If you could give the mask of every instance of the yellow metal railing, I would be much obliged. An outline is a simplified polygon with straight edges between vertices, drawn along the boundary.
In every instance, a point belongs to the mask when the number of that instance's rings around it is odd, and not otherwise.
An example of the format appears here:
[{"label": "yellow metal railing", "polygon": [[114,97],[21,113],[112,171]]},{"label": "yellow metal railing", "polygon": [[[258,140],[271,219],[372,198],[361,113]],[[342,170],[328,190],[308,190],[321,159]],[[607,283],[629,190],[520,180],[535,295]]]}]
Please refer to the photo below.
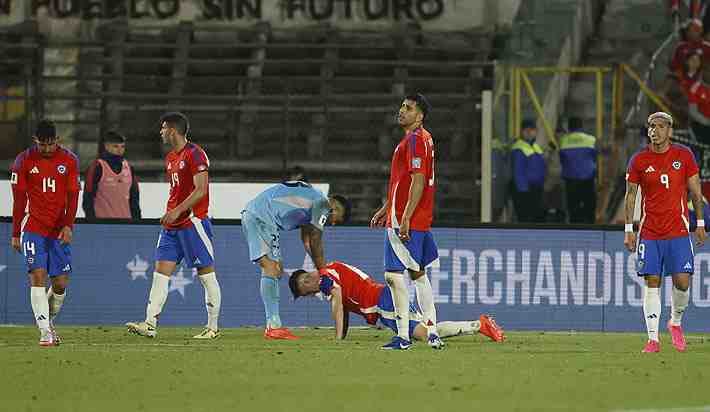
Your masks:
[{"label": "yellow metal railing", "polygon": [[[668,104],[646,84],[636,72],[629,66],[622,63],[614,67],[596,66],[566,67],[512,67],[510,71],[509,84],[509,103],[508,130],[511,136],[516,139],[520,137],[522,116],[522,92],[523,86],[542,125],[548,140],[555,148],[559,147],[555,133],[555,128],[545,116],[544,109],[534,87],[529,74],[558,74],[562,73],[591,74],[595,75],[595,100],[596,122],[595,126],[598,145],[602,148],[611,148],[609,168],[619,165],[620,157],[620,150],[619,145],[612,145],[609,141],[622,141],[624,134],[621,118],[623,111],[623,99],[624,77],[627,76],[634,81],[651,102],[655,104],[661,110],[672,114]],[[597,174],[597,188],[598,196],[597,219],[599,223],[603,211],[607,209],[613,182],[608,178],[614,175],[613,170],[606,171],[602,152],[598,155]],[[604,129],[605,114],[604,101],[605,92],[604,82],[606,73],[612,73],[612,103],[609,126],[609,136],[605,136]]]}]

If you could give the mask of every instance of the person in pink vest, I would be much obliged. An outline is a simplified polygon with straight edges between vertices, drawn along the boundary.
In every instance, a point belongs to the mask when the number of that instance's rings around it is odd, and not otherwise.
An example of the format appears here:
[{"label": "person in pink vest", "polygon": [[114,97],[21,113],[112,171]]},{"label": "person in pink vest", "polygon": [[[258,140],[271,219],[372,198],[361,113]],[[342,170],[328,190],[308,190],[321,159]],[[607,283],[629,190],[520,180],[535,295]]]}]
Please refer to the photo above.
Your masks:
[{"label": "person in pink vest", "polygon": [[139,202],[139,185],[131,167],[124,157],[126,148],[125,137],[116,131],[110,131],[104,136],[100,156],[91,163],[86,173],[83,200],[83,207],[86,217],[90,219],[112,218],[135,219],[141,219],[141,212]]}]

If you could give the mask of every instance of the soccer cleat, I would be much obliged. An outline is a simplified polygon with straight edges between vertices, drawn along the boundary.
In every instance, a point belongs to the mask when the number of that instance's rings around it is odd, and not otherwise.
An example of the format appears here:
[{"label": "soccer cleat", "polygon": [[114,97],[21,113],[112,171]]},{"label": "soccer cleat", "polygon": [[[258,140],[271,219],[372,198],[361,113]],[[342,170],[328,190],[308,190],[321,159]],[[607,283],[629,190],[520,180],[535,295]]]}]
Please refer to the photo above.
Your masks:
[{"label": "soccer cleat", "polygon": [[218,338],[221,334],[219,330],[217,330],[211,329],[206,327],[202,332],[197,335],[193,336],[193,339],[209,340]]},{"label": "soccer cleat", "polygon": [[672,325],[670,319],[667,324],[668,331],[671,335],[672,339],[672,343],[676,350],[680,352],[685,352],[687,347],[686,343],[681,326],[676,326]]},{"label": "soccer cleat", "polygon": [[411,346],[411,342],[400,337],[397,335],[392,338],[391,342],[382,346],[381,349],[386,350],[408,350]]},{"label": "soccer cleat", "polygon": [[48,329],[43,329],[45,330],[41,330],[41,334],[40,338],[39,343],[40,346],[45,347],[57,346],[57,342],[55,341],[54,334]]},{"label": "soccer cleat", "polygon": [[55,343],[57,346],[61,344],[62,342],[62,340],[60,336],[56,331],[55,327],[52,321],[50,319],[49,324],[49,329],[52,334],[54,338]]},{"label": "soccer cleat", "polygon": [[427,342],[428,344],[432,349],[439,350],[443,349],[445,345],[443,341],[438,335],[434,334],[429,334]]},{"label": "soccer cleat", "polygon": [[660,352],[660,345],[658,341],[648,340],[643,350],[642,349],[642,353],[656,353]]},{"label": "soccer cleat", "polygon": [[279,328],[275,328],[267,327],[264,333],[264,338],[268,340],[295,340],[300,339],[300,337],[293,335],[287,328],[283,327]]},{"label": "soccer cleat", "polygon": [[479,333],[483,334],[491,339],[496,342],[503,342],[505,339],[504,330],[499,326],[498,326],[494,319],[493,319],[487,315],[481,315],[479,319],[480,325]]},{"label": "soccer cleat", "polygon": [[125,324],[129,332],[135,334],[146,337],[151,338],[155,337],[157,335],[156,328],[152,325],[151,325],[146,322],[139,322],[135,323],[133,322],[129,322]]}]

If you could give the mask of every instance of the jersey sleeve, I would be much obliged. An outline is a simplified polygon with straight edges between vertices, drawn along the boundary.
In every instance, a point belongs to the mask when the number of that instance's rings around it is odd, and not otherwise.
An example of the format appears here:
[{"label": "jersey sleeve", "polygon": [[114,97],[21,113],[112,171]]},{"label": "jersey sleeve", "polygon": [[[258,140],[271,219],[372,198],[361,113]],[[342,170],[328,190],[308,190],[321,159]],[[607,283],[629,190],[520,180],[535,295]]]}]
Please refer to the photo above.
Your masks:
[{"label": "jersey sleeve", "polygon": [[699,173],[699,168],[695,159],[695,157],[692,152],[688,148],[686,151],[686,159],[687,157],[686,164],[687,164],[686,171],[686,178],[689,178]]},{"label": "jersey sleeve", "polygon": [[641,174],[638,168],[638,156],[634,155],[630,160],[628,166],[626,176],[626,180],[632,183],[639,184],[641,180]]},{"label": "jersey sleeve", "polygon": [[426,166],[432,162],[432,150],[427,144],[425,139],[421,134],[413,133],[408,137],[407,148],[407,166],[410,174],[417,173],[421,173],[426,174]]},{"label": "jersey sleeve", "polygon": [[311,220],[310,224],[314,226],[318,229],[322,231],[324,230],[324,227],[327,222],[330,211],[330,205],[327,198],[324,197],[320,200],[314,203],[311,213]]},{"label": "jersey sleeve", "polygon": [[13,199],[12,224],[12,237],[19,237],[21,230],[21,223],[25,216],[25,210],[28,202],[27,195],[27,187],[26,152],[24,152],[18,156],[11,169],[10,183],[11,183]]},{"label": "jersey sleeve", "polygon": [[202,148],[195,146],[191,151],[188,157],[188,163],[190,172],[193,176],[197,174],[209,170],[209,160],[206,154]]}]

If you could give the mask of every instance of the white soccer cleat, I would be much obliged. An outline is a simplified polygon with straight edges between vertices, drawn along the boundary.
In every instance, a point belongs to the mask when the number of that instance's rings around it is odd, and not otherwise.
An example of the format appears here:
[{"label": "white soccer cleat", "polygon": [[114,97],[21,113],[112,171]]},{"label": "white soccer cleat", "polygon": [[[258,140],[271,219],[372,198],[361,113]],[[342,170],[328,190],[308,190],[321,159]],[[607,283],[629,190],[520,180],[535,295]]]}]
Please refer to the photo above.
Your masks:
[{"label": "white soccer cleat", "polygon": [[125,324],[129,332],[135,334],[146,337],[151,338],[155,337],[157,334],[155,326],[151,325],[146,322],[140,322],[136,323],[132,322],[129,322]]},{"label": "white soccer cleat", "polygon": [[49,330],[50,332],[53,336],[55,343],[57,346],[61,344],[62,340],[58,333],[57,333],[54,325],[52,320],[50,320],[49,323]]},{"label": "white soccer cleat", "polygon": [[40,338],[39,343],[40,346],[45,347],[57,346],[57,342],[55,341],[54,334],[48,329],[43,329],[45,330],[41,330],[41,334]]},{"label": "white soccer cleat", "polygon": [[194,339],[208,340],[215,339],[221,336],[220,330],[216,330],[212,329],[206,327],[202,332],[197,335],[193,336],[193,340]]}]

